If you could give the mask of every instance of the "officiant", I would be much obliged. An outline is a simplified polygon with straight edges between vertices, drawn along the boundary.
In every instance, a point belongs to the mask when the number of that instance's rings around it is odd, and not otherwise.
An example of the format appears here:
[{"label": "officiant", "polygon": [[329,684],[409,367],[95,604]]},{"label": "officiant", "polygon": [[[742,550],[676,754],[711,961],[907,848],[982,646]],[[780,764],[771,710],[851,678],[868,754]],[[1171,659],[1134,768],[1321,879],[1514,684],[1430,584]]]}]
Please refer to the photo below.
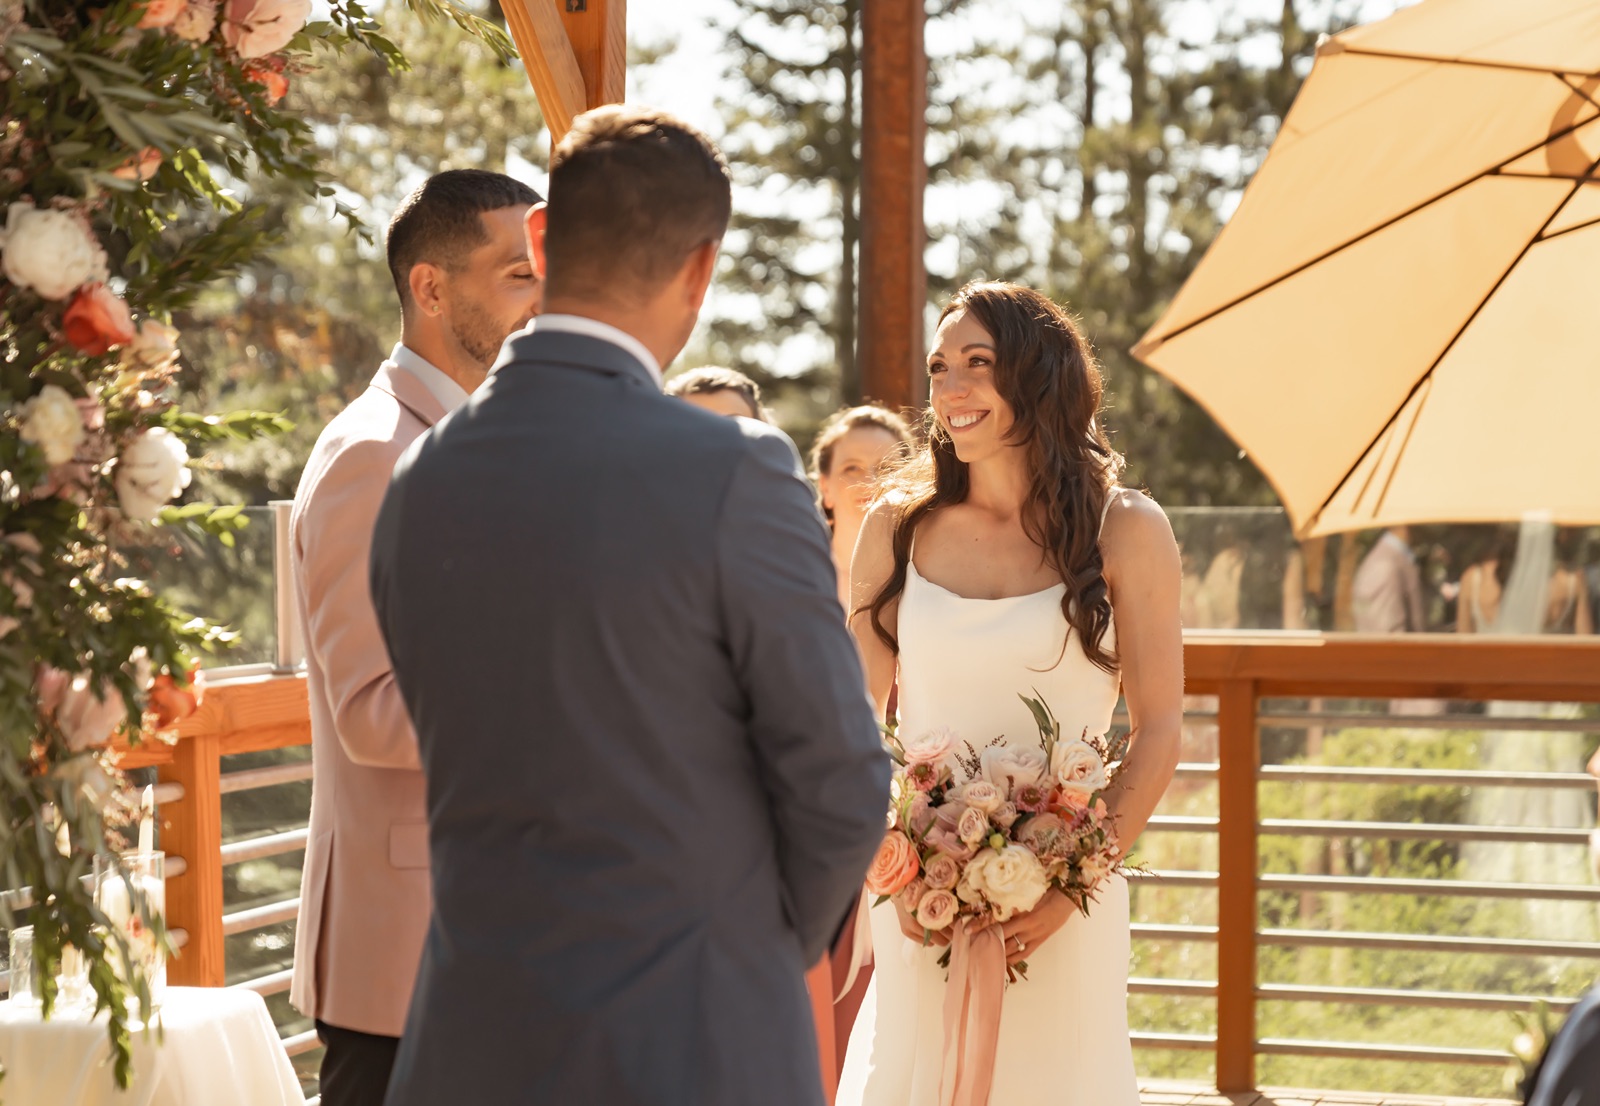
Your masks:
[{"label": "officiant", "polygon": [[483,384],[506,336],[525,325],[536,312],[541,289],[527,254],[524,218],[541,197],[509,176],[477,170],[455,170],[429,178],[401,203],[387,230],[387,259],[401,304],[402,337],[362,394],[324,428],[305,468],[291,515],[292,566],[305,630],[314,770],[312,808],[299,914],[291,1002],[314,1020],[325,1051],[321,1067],[322,1106],[381,1106],[415,983],[430,907],[426,812],[417,743],[371,605],[366,571],[375,517],[395,463],[409,445]]}]

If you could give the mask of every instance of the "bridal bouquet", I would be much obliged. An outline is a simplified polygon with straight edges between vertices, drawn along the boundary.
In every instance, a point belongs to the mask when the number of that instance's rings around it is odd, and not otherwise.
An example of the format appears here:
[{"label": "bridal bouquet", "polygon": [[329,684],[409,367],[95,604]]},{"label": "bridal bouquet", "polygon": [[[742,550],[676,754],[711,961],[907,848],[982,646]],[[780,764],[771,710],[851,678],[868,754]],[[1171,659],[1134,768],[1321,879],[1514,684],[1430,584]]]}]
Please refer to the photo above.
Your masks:
[{"label": "bridal bouquet", "polygon": [[1039,747],[1007,747],[997,738],[981,751],[946,728],[903,740],[890,728],[885,741],[897,766],[893,776],[889,828],[866,880],[867,890],[878,896],[875,906],[896,898],[924,929],[924,940],[966,919],[969,928],[981,928],[1032,910],[1050,889],[1057,889],[1087,914],[1101,880],[1122,869],[1116,831],[1101,795],[1113,782],[1127,744],[1127,736],[1063,738],[1059,722],[1042,699],[1022,696],[1039,728]]}]

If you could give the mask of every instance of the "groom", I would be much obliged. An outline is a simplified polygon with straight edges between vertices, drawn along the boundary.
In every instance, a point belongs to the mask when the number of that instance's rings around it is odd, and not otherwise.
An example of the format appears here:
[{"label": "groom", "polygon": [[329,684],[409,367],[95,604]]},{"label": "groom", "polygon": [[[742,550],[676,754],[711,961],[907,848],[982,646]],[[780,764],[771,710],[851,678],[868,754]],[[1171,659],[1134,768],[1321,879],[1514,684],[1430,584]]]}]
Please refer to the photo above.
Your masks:
[{"label": "groom", "polygon": [[724,419],[660,395],[661,374],[693,330],[730,214],[729,174],[720,154],[701,134],[661,112],[608,106],[579,117],[552,157],[548,205],[529,214],[530,252],[546,283],[544,314],[507,344],[486,387],[402,458],[379,516],[371,558],[374,603],[420,743],[427,793],[435,907],[387,1104],[817,1106],[822,1098],[814,1033],[802,977],[844,920],[884,829],[888,774],[855,650],[839,612],[826,535],[787,438],[758,421]]}]

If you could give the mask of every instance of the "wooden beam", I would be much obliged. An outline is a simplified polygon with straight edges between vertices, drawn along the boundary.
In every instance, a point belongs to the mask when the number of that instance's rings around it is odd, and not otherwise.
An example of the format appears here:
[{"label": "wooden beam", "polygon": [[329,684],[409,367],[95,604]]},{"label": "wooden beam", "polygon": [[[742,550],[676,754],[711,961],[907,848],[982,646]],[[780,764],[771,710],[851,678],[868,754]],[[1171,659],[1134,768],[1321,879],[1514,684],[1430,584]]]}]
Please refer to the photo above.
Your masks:
[{"label": "wooden beam", "polygon": [[1257,807],[1259,752],[1256,719],[1256,687],[1251,680],[1228,680],[1218,694],[1219,769],[1218,904],[1216,1083],[1219,1092],[1247,1092],[1255,1086],[1258,826]]},{"label": "wooden beam", "polygon": [[589,107],[584,77],[564,23],[566,17],[557,7],[559,0],[505,0],[502,6],[512,38],[524,63],[554,145],[567,133],[574,117]]},{"label": "wooden beam", "polygon": [[624,102],[626,92],[626,0],[565,0],[561,19],[578,67],[585,92],[585,110],[608,104]]},{"label": "wooden beam", "polygon": [[859,359],[863,396],[896,407],[919,407],[924,400],[926,278],[923,257],[926,241],[923,211],[925,181],[926,59],[924,45],[924,0],[872,0],[862,5],[863,85],[861,220],[862,226],[859,310]]}]

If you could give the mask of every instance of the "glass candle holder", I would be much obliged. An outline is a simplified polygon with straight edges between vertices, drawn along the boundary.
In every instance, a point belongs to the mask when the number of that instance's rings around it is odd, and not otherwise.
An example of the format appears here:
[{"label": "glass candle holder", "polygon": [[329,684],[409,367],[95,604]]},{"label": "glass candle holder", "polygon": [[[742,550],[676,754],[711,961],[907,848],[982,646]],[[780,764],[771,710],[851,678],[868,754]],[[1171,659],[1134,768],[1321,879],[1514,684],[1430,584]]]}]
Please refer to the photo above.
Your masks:
[{"label": "glass candle holder", "polygon": [[23,1005],[38,1005],[39,1000],[35,994],[33,974],[33,926],[23,926],[11,929],[9,936],[9,989],[8,996],[11,1002]]},{"label": "glass candle holder", "polygon": [[[153,1007],[160,1007],[166,983],[166,951],[151,923],[165,917],[164,875],[165,854],[161,850],[126,853],[117,859],[103,858],[97,862],[96,903],[112,925],[118,928],[126,938],[132,965],[139,968],[149,984]],[[123,961],[119,945],[113,942],[113,963],[124,980],[130,979],[129,964]]]}]

